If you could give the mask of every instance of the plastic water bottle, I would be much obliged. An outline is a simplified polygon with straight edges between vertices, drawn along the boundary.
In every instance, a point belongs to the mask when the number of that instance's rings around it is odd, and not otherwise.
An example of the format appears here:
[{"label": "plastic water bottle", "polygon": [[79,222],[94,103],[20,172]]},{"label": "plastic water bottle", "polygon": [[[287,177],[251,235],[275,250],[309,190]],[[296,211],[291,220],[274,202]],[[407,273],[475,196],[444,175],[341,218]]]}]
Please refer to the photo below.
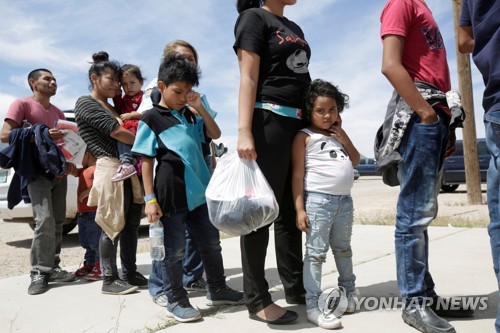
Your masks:
[{"label": "plastic water bottle", "polygon": [[160,261],[164,259],[165,255],[164,238],[164,231],[162,223],[159,221],[150,224],[149,228],[150,246],[150,250],[151,258],[156,261]]}]

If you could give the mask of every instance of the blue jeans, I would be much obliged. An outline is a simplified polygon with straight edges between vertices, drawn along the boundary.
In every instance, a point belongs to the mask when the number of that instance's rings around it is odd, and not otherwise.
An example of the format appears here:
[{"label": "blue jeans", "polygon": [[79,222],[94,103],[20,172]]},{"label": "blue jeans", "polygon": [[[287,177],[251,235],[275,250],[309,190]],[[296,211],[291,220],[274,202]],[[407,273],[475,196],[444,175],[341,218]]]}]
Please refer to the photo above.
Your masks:
[{"label": "blue jeans", "polygon": [[306,247],[304,261],[303,279],[306,292],[306,309],[313,309],[318,307],[318,299],[322,292],[321,288],[322,266],[325,261],[328,250],[331,246],[339,275],[338,280],[338,285],[345,288],[347,293],[353,292],[355,287],[355,277],[353,269],[351,243],[351,239],[353,219],[353,202],[351,196],[345,195],[339,196],[313,192],[305,192],[305,204],[306,210],[310,223],[310,229],[306,235]]},{"label": "blue jeans", "polygon": [[203,261],[202,263],[201,257],[198,251],[194,241],[190,233],[188,228],[186,228],[186,234],[185,255],[182,261],[183,271],[183,285],[187,286],[197,281],[202,278],[204,270]]},{"label": "blue jeans", "polygon": [[148,287],[150,294],[154,298],[162,294],[166,295],[170,303],[185,299],[187,299],[187,293],[183,285],[183,272],[182,261],[185,254],[186,232],[187,227],[191,235],[196,244],[203,262],[207,279],[208,289],[209,292],[214,292],[226,285],[220,244],[219,231],[209,222],[207,207],[205,203],[192,211],[187,211],[177,212],[161,218],[164,229],[165,259],[161,261],[153,261],[151,273],[149,278]]},{"label": "blue jeans", "polygon": [[[487,196],[490,222],[488,226],[488,230],[490,237],[494,269],[500,289],[500,210],[500,178],[499,174],[500,160],[500,110],[492,111],[486,113],[484,118],[486,139],[486,143],[491,156],[490,163],[487,174]],[[500,303],[495,326],[497,332],[500,332]]]},{"label": "blue jeans", "polygon": [[95,221],[96,212],[85,212],[83,213],[78,213],[77,219],[79,236],[80,245],[86,250],[84,256],[85,263],[93,265],[99,260],[99,240],[102,232],[101,228]]},{"label": "blue jeans", "polygon": [[[204,270],[202,259],[187,228],[186,229],[185,255],[182,261],[183,273],[182,281],[184,286],[188,286],[202,278]],[[164,293],[163,280],[169,278],[161,272],[164,266],[157,261],[153,261],[151,274],[149,278],[148,288],[151,296],[155,298]]]},{"label": "blue jeans", "polygon": [[438,204],[437,198],[440,186],[444,155],[449,137],[448,118],[438,113],[439,121],[433,124],[421,124],[419,117],[415,116],[410,120],[399,148],[403,160],[398,167],[398,178],[400,182],[400,193],[398,198],[397,207],[395,239],[398,285],[401,295],[405,300],[406,306],[413,305],[417,306],[423,304],[425,297],[435,297],[434,286],[428,263],[429,243],[427,230],[430,223],[437,216]]},{"label": "blue jeans", "polygon": [[131,151],[132,150],[132,146],[119,141],[117,143],[117,147],[119,155],[120,163],[122,164],[127,163],[132,164],[132,165],[136,163],[136,160]]},{"label": "blue jeans", "polygon": [[[185,255],[182,262],[183,270],[183,282],[184,286],[188,286],[195,282],[199,280],[203,277],[204,269],[203,263],[201,257],[199,253],[196,245],[191,235],[190,236],[189,228],[186,228],[186,236]],[[208,167],[211,174],[213,173],[212,155],[204,155],[204,160]]]},{"label": "blue jeans", "polygon": [[30,255],[32,270],[37,270],[44,273],[50,273],[52,269],[58,266],[60,262],[60,257],[63,225],[65,221],[66,211],[67,178],[65,177],[50,180],[39,174],[34,181],[28,184],[28,191],[31,201],[35,226]]}]

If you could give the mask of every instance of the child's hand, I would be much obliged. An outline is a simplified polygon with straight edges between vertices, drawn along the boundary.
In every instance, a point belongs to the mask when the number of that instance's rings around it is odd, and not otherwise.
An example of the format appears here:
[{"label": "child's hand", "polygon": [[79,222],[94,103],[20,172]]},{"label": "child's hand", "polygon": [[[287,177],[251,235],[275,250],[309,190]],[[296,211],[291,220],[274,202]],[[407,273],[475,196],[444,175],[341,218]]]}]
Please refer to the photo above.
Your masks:
[{"label": "child's hand", "polygon": [[201,101],[201,97],[199,93],[194,91],[190,91],[192,92],[187,93],[186,97],[187,101],[187,104],[195,108],[195,109],[199,109],[202,105]]},{"label": "child's hand", "polygon": [[344,145],[348,143],[349,141],[349,139],[347,135],[343,129],[339,126],[337,126],[334,124],[328,131],[330,132],[330,136],[334,137],[336,139],[342,144]]},{"label": "child's hand", "polygon": [[299,211],[301,212],[297,212],[296,221],[296,225],[298,229],[304,232],[308,232],[310,227],[310,222],[308,217],[305,211]]},{"label": "child's hand", "polygon": [[152,223],[158,221],[163,215],[162,211],[158,203],[154,202],[152,203],[146,203],[145,209],[145,213],[147,217],[149,223]]},{"label": "child's hand", "polygon": [[131,120],[133,117],[132,113],[124,113],[120,115],[120,119],[124,122],[128,120]]}]

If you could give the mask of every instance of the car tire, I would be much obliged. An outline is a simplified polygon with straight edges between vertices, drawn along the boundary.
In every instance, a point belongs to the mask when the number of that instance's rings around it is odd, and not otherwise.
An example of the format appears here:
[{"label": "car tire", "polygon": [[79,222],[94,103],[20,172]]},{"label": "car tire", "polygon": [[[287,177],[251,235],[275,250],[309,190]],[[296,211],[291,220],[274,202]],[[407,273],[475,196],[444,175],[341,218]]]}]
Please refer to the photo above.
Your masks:
[{"label": "car tire", "polygon": [[[77,222],[75,219],[71,220],[67,219],[64,225],[63,226],[63,235],[67,235],[69,233],[77,226]],[[35,229],[35,223],[29,223],[30,228],[33,230]]]},{"label": "car tire", "polygon": [[455,185],[442,185],[441,188],[442,191],[448,193],[450,193],[456,190],[459,186],[458,184],[453,184]]}]

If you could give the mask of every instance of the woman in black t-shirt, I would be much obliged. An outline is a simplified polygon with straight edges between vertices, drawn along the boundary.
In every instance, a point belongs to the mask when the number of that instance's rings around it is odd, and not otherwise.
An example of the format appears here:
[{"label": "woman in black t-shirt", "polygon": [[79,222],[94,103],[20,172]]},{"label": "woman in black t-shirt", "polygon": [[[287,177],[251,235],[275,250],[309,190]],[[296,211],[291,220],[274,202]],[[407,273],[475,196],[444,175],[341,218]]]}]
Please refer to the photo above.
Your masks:
[{"label": "woman in black t-shirt", "polygon": [[[311,81],[308,69],[310,49],[299,26],[283,16],[284,6],[296,4],[296,0],[265,0],[260,8],[261,1],[249,0],[238,0],[237,7],[240,15],[236,23],[234,49],[237,54],[240,68],[240,84],[238,110],[238,139],[237,150],[240,158],[255,159],[271,186],[280,205],[280,216],[274,223],[275,245],[278,271],[284,288],[287,304],[305,304],[302,274],[302,234],[295,225],[295,212],[292,199],[290,156],[293,137],[301,127],[301,110],[303,106],[303,93]],[[298,315],[273,303],[265,276],[265,260],[269,236],[269,225],[241,237],[241,247],[244,282],[244,290],[251,318],[273,324],[283,324],[296,320]]]}]

